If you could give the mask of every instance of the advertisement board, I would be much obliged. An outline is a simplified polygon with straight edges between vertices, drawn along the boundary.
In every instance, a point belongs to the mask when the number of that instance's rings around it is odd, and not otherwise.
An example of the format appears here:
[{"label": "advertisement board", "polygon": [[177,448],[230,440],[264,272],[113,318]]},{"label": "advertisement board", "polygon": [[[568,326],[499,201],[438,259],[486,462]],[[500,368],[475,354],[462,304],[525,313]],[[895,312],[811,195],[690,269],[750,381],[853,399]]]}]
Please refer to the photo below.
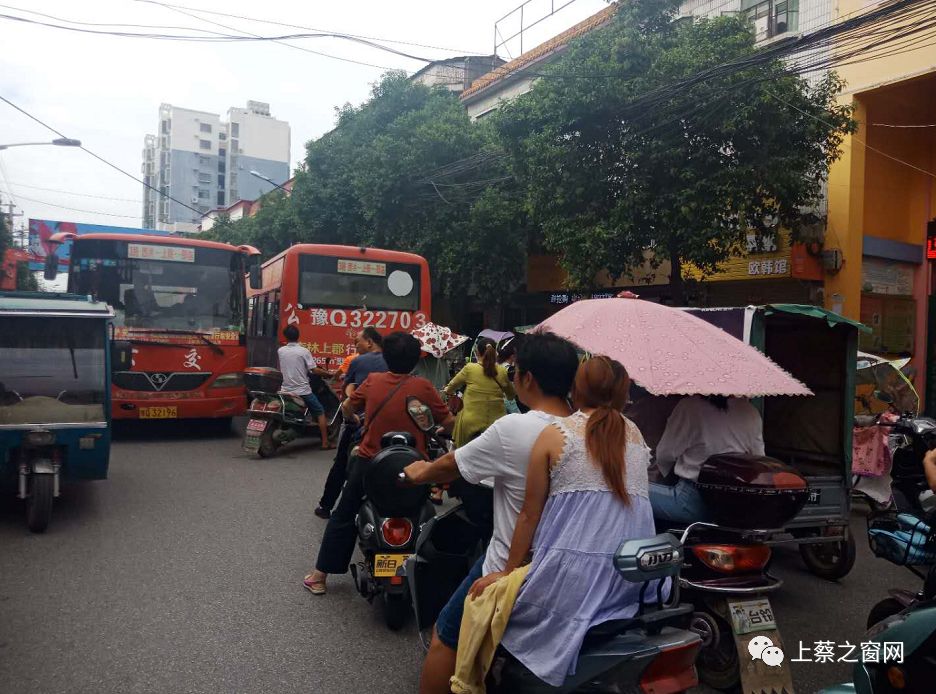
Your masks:
[{"label": "advertisement board", "polygon": [[[68,232],[80,235],[91,233],[106,233],[169,236],[168,232],[144,229],[47,220],[29,219],[29,242],[30,270],[42,270],[47,256],[51,248],[49,239],[53,234],[61,232]],[[63,272],[67,271],[71,244],[66,242],[56,250],[59,260],[59,270]]]}]

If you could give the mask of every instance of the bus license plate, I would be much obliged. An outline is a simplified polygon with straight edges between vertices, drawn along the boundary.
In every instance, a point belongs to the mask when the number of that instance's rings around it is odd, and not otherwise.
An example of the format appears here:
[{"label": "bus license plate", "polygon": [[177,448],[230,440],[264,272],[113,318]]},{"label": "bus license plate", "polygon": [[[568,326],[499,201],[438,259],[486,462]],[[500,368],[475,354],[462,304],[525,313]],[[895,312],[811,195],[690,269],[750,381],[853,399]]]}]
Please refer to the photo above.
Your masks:
[{"label": "bus license plate", "polygon": [[378,578],[392,577],[397,575],[397,571],[403,564],[409,555],[405,554],[376,554],[374,561],[374,576]]},{"label": "bus license plate", "polygon": [[776,630],[776,624],[774,615],[768,599],[764,598],[756,600],[740,601],[727,601],[734,633],[740,635],[761,631]]},{"label": "bus license plate", "polygon": [[166,407],[139,407],[139,419],[162,419],[177,418],[177,406],[168,406]]}]

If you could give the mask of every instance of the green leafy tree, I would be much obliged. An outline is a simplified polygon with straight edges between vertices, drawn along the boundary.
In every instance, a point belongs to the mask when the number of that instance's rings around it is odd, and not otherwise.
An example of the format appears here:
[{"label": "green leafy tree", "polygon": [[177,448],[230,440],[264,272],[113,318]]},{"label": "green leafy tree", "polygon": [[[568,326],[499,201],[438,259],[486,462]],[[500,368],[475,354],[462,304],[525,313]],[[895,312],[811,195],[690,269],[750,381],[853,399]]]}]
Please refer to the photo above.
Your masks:
[{"label": "green leafy tree", "polygon": [[[692,21],[673,21],[679,0],[630,0],[623,2],[611,24],[575,42],[529,93],[504,106],[495,121],[525,195],[533,220],[542,227],[546,247],[557,255],[574,288],[588,288],[603,268],[615,279],[644,263],[649,248],[654,265],[670,260],[673,299],[683,301],[683,272],[687,262],[710,274],[727,258],[743,253],[747,233],[768,234],[782,226],[797,234],[804,223],[816,220],[803,212],[820,202],[829,165],[838,155],[843,136],[854,128],[850,109],[835,102],[842,83],[833,74],[810,85],[776,61],[728,71],[710,68],[755,53],[751,23],[742,15]],[[709,69],[711,78],[675,88],[681,80]]]},{"label": "green leafy tree", "polygon": [[450,92],[412,83],[402,73],[390,73],[374,86],[370,99],[358,107],[347,105],[338,110],[336,128],[307,145],[307,157],[287,198],[278,193],[266,196],[257,215],[213,228],[214,238],[257,245],[267,256],[298,242],[362,245],[420,253],[429,261],[436,293],[450,297],[470,293],[486,304],[500,303],[522,280],[526,248],[526,217],[521,199],[510,186],[491,128],[473,125],[460,101]]}]

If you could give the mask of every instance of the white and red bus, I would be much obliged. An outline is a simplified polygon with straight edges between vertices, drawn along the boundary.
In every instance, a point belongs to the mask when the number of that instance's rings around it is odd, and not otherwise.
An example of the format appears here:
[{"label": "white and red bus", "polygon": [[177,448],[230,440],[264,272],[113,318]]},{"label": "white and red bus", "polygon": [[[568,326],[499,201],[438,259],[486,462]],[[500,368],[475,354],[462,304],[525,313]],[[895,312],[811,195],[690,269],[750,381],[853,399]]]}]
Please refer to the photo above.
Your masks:
[{"label": "white and red bus", "polygon": [[[76,234],[62,233],[52,236],[53,243],[71,241],[68,292],[89,295],[114,307],[114,339],[131,343],[133,364],[129,370],[114,372],[112,387],[112,410],[114,419],[165,419],[206,418],[227,419],[244,413],[247,404],[243,375],[247,360],[245,273],[254,275],[254,284],[259,285],[258,267],[249,273],[251,264],[259,262],[259,252],[254,248],[179,237],[102,233]],[[55,255],[46,270],[54,275]]]},{"label": "white and red bus", "polygon": [[262,289],[248,290],[250,306],[248,332],[250,366],[277,366],[276,350],[284,341],[281,330],[292,323],[300,330],[300,341],[311,351],[318,365],[329,370],[335,369],[346,356],[354,352],[354,337],[363,327],[372,326],[384,334],[398,330],[409,331],[423,325],[430,320],[431,292],[428,262],[419,255],[397,251],[336,245],[296,244],[262,265]]}]

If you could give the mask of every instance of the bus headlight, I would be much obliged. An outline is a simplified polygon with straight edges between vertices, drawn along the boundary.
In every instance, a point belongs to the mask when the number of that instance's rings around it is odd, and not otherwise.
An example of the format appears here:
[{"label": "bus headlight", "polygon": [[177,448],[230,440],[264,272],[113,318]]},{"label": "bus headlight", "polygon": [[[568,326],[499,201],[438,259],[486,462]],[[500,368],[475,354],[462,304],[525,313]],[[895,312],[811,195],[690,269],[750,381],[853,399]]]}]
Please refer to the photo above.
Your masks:
[{"label": "bus headlight", "polygon": [[241,387],[244,385],[243,374],[240,372],[229,372],[221,375],[217,377],[210,387],[211,388],[232,388]]}]

